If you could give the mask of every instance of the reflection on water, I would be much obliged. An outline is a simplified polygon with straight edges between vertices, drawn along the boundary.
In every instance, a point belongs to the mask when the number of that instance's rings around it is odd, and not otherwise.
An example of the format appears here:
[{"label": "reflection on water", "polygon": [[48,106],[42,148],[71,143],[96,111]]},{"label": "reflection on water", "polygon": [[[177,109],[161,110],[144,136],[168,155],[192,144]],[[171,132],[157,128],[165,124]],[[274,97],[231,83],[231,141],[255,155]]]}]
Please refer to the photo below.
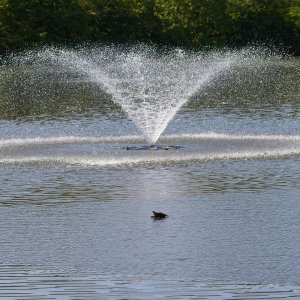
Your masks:
[{"label": "reflection on water", "polygon": [[[203,164],[184,165],[173,167],[167,166],[161,167],[156,170],[137,168],[131,170],[120,168],[102,171],[89,169],[78,170],[71,168],[64,169],[58,166],[26,166],[2,167],[2,176],[0,189],[1,195],[0,205],[19,205],[30,204],[35,205],[69,203],[80,201],[95,201],[99,200],[111,201],[115,199],[123,199],[144,197],[143,193],[145,188],[154,186],[157,193],[165,194],[164,185],[167,185],[167,192],[175,197],[195,196],[208,194],[232,192],[239,191],[252,192],[271,189],[276,190],[299,187],[300,178],[299,165],[299,159],[289,159],[281,160],[275,159],[267,161],[262,160],[209,162]],[[171,192],[170,186],[178,187]],[[13,177],[18,175],[18,181]]]}]

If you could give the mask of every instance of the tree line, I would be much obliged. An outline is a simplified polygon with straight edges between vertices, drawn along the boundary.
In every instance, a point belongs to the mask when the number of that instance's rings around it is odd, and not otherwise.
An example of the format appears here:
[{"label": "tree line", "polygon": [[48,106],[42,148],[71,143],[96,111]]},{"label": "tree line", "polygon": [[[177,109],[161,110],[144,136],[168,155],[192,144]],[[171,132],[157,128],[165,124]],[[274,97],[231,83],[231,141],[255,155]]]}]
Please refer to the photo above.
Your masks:
[{"label": "tree line", "polygon": [[237,47],[255,43],[279,45],[291,52],[300,54],[300,0],[22,0],[0,0],[0,53],[37,44],[79,44],[85,42],[102,42],[127,43],[140,41],[145,42],[149,41],[162,44],[195,48],[204,47]]}]

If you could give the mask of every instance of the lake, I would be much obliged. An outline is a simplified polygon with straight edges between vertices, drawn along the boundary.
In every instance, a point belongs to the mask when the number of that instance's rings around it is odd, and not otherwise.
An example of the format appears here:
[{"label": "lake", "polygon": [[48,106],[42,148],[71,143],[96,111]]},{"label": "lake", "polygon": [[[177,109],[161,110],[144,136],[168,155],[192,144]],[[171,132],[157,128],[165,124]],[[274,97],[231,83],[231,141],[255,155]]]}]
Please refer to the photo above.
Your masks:
[{"label": "lake", "polygon": [[[28,58],[28,54],[22,54],[2,63],[0,71],[0,237],[0,299],[260,299],[300,299],[300,100],[300,61],[295,58],[269,57],[264,64],[264,58],[254,57],[252,63],[241,65],[206,84],[183,103],[158,140],[157,145],[178,146],[168,150],[158,149],[143,149],[147,139],[109,93],[86,77],[57,65],[38,62],[38,67]],[[153,210],[166,212],[170,217],[159,221],[151,218]]]}]

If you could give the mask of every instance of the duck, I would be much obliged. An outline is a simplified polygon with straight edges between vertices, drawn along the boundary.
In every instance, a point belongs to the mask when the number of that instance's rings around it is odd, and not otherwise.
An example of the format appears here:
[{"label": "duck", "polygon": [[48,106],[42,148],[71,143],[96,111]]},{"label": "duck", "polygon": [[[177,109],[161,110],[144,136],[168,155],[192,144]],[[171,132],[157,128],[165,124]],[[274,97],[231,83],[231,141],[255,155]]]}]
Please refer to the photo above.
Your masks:
[{"label": "duck", "polygon": [[152,218],[157,219],[163,219],[167,217],[168,217],[168,215],[162,212],[158,212],[152,211],[153,212],[153,216],[151,216]]}]

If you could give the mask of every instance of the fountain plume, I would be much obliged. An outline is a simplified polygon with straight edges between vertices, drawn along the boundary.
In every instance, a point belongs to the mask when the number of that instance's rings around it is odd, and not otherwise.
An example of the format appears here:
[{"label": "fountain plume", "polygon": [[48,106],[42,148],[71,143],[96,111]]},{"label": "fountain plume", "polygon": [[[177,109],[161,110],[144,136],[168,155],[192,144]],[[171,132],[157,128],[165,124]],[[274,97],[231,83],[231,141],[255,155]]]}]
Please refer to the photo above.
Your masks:
[{"label": "fountain plume", "polygon": [[[162,50],[143,45],[121,48],[112,46],[108,47],[83,47],[71,50],[67,49],[46,48],[38,51],[28,52],[24,55],[15,57],[16,64],[25,63],[35,64],[36,68],[34,68],[35,76],[43,76],[44,69],[48,71],[52,69],[56,77],[72,81],[72,79],[92,83],[106,93],[110,95],[113,101],[118,104],[141,132],[149,144],[155,144],[162,133],[181,107],[195,94],[214,82],[218,78],[231,71],[233,67],[242,61],[246,61],[249,54],[249,49],[240,51],[223,51],[204,53],[190,52],[180,49]],[[251,57],[255,56],[255,50]],[[23,60],[18,63],[18,59]]]},{"label": "fountain plume", "polygon": [[81,52],[61,52],[60,61],[79,72],[83,73],[93,82],[100,85],[125,112],[140,130],[149,144],[155,144],[159,137],[180,108],[188,101],[190,97],[225,71],[229,69],[234,60],[232,55],[225,55],[221,53],[216,53],[208,55],[191,54],[179,49],[167,52],[157,52],[152,48],[139,46],[123,52],[116,48],[104,48],[101,52],[97,51],[88,56]]}]

